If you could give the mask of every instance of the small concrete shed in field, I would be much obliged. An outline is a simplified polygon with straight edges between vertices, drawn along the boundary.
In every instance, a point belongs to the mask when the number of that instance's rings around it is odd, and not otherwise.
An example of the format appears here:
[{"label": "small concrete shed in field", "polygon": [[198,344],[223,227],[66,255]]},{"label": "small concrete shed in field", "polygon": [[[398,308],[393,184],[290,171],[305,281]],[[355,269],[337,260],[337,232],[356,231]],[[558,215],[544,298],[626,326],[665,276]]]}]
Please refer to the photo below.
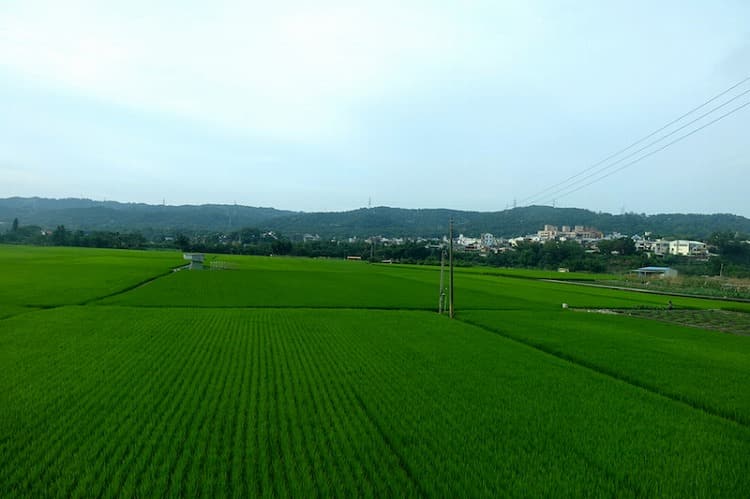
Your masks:
[{"label": "small concrete shed in field", "polygon": [[641,277],[650,277],[654,276],[663,277],[676,277],[678,273],[677,270],[667,267],[647,266],[631,271],[631,273],[635,273]]},{"label": "small concrete shed in field", "polygon": [[184,253],[183,256],[184,259],[190,261],[189,270],[203,270],[203,264],[205,260],[205,255],[201,253]]}]

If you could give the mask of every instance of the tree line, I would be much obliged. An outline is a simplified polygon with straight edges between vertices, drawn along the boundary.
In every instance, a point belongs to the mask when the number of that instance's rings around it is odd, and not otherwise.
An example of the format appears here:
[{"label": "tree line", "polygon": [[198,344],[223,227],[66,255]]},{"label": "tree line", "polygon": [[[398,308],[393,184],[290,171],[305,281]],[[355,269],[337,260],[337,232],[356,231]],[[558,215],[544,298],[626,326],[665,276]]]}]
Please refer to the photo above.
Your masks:
[{"label": "tree line", "polygon": [[[354,256],[373,262],[390,261],[405,263],[438,265],[445,247],[437,243],[413,242],[397,245],[375,244],[362,240],[352,242],[331,240],[297,241],[273,232],[263,232],[257,228],[245,228],[231,232],[209,232],[190,234],[179,233],[172,237],[161,236],[150,241],[141,232],[69,231],[62,224],[50,233],[35,225],[22,226],[15,218],[10,230],[0,236],[0,243],[58,246],[71,246],[128,249],[175,248],[183,251],[226,254],[265,255],[282,255],[317,258],[343,258]],[[599,252],[587,252],[583,246],[574,241],[520,242],[515,249],[486,254],[475,252],[456,252],[453,257],[457,265],[480,265],[554,270],[563,267],[571,271],[614,272],[625,271],[649,265],[671,266],[688,275],[717,275],[750,277],[750,247],[745,236],[729,231],[717,231],[707,240],[716,256],[704,261],[673,255],[656,256],[636,251],[634,241],[627,237],[597,242]]]},{"label": "tree line", "polygon": [[24,244],[42,246],[62,246],[131,249],[146,249],[149,245],[147,239],[139,232],[122,233],[118,232],[100,231],[85,232],[80,230],[74,231],[69,231],[62,225],[57,226],[52,232],[35,225],[21,226],[17,218],[13,222],[10,231],[0,235],[0,243],[13,244]]}]

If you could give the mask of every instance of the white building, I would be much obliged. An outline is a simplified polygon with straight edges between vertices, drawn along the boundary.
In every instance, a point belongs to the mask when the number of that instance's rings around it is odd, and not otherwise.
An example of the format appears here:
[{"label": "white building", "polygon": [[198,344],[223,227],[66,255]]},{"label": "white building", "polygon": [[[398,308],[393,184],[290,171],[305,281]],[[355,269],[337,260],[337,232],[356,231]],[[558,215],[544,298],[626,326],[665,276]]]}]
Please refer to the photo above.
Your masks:
[{"label": "white building", "polygon": [[651,245],[651,251],[656,255],[662,255],[669,254],[670,246],[670,242],[664,240],[658,239],[660,240],[653,241]]},{"label": "white building", "polygon": [[[543,230],[537,231],[537,235],[540,240],[551,240],[556,238],[559,232],[556,226],[548,224],[545,224]],[[565,226],[562,227],[565,228]]]},{"label": "white building", "polygon": [[587,227],[581,225],[577,225],[573,227],[565,225],[562,226],[562,230],[558,230],[557,226],[547,224],[544,225],[544,229],[537,232],[537,236],[541,241],[554,240],[559,240],[563,241],[568,240],[576,240],[580,241],[587,240],[594,240],[601,239],[604,235],[596,229]]},{"label": "white building", "polygon": [[493,234],[489,233],[486,233],[481,235],[481,243],[482,247],[494,247],[497,243],[496,239]]},{"label": "white building", "polygon": [[468,246],[478,247],[482,241],[477,238],[468,237],[461,233],[456,240],[457,244],[465,247]]},{"label": "white building", "polygon": [[521,243],[525,243],[540,242],[539,236],[520,236],[518,237],[509,239],[508,241],[511,247],[515,248]]},{"label": "white building", "polygon": [[678,240],[669,242],[669,254],[675,255],[699,257],[704,257],[708,256],[708,251],[707,246],[704,242],[685,240]]}]

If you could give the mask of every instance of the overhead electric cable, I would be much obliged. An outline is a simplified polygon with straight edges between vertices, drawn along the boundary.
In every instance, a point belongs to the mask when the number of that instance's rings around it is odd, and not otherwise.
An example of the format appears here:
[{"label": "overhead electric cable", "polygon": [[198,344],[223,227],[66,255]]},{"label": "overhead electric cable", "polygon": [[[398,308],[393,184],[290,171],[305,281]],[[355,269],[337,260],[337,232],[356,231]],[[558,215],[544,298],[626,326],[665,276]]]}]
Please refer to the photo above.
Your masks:
[{"label": "overhead electric cable", "polygon": [[636,159],[610,172],[587,183],[561,194],[558,198],[567,196],[606,178],[635,164],[657,153],[686,138],[737,112],[750,105],[750,101],[749,101],[741,105],[703,125],[679,137],[655,150],[651,151]]},{"label": "overhead electric cable", "polygon": [[696,118],[666,134],[625,156],[604,167],[600,168],[593,172],[577,180],[566,187],[562,187],[543,196],[534,197],[539,200],[553,196],[558,193],[568,189],[613,167],[655,145],[669,137],[710,115],[729,104],[749,93],[750,93],[750,88],[706,112]]},{"label": "overhead electric cable", "polygon": [[626,147],[610,155],[576,174],[571,176],[560,182],[552,185],[536,193],[521,200],[521,204],[525,204],[529,200],[537,198],[553,189],[565,184],[574,179],[575,179],[627,151],[690,115],[742,85],[750,80],[750,75],[742,80],[709,99],[698,106],[671,121],[654,131],[632,143]]}]

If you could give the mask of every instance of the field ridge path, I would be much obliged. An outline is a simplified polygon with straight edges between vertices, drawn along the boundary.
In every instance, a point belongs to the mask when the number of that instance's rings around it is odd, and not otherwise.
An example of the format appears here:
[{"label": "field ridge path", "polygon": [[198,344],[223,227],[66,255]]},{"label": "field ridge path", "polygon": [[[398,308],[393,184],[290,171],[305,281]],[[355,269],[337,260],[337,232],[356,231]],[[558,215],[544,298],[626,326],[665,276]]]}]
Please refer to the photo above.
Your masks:
[{"label": "field ridge path", "polygon": [[92,304],[95,302],[123,294],[138,288],[148,285],[161,278],[171,275],[185,267],[182,265],[171,268],[167,271],[165,271],[134,284],[108,294],[87,299],[75,305],[83,306]]}]

